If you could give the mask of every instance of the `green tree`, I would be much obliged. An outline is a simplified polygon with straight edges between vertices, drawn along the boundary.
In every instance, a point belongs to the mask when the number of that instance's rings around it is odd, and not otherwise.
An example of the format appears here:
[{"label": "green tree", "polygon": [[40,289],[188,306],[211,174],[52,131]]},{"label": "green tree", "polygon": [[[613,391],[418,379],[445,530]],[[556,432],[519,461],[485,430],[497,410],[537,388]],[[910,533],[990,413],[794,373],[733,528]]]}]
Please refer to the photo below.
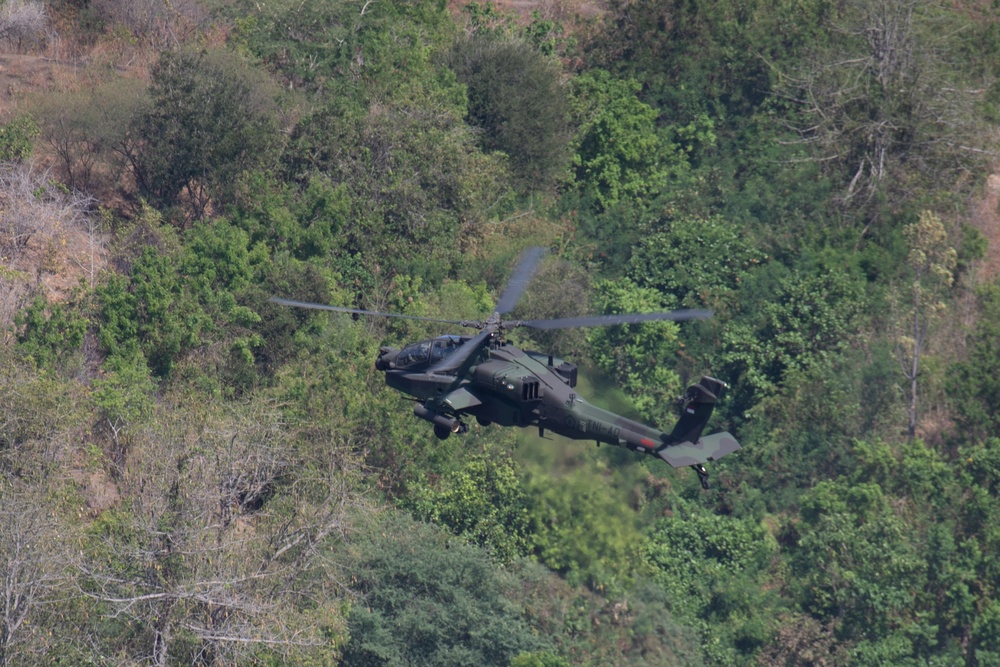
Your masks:
[{"label": "green tree", "polygon": [[202,50],[183,49],[165,52],[151,71],[150,106],[136,121],[136,134],[141,145],[132,160],[139,191],[157,206],[184,206],[190,217],[201,218],[213,207],[218,208],[234,202],[237,195],[235,188],[242,173],[276,164],[281,133],[277,131],[275,93],[260,71],[251,68],[238,55],[223,49]]},{"label": "green tree", "polygon": [[158,376],[167,377],[178,354],[197,345],[201,341],[200,334],[206,324],[204,314],[196,305],[186,298],[185,287],[177,273],[175,259],[152,248],[146,248],[133,265],[129,281],[135,305],[134,317],[138,324],[137,336],[151,368]]},{"label": "green tree", "polygon": [[796,574],[798,595],[807,609],[822,620],[838,620],[843,638],[872,640],[888,636],[893,629],[912,622],[912,613],[926,576],[926,566],[907,537],[909,530],[903,520],[893,512],[889,500],[877,483],[849,483],[845,481],[823,481],[803,497],[799,535],[792,559]]},{"label": "green tree", "polygon": [[525,480],[534,553],[540,561],[575,584],[585,584],[596,590],[621,590],[631,583],[636,573],[635,554],[639,538],[636,515],[625,503],[593,484],[594,476],[583,468],[560,476],[540,471],[529,474]]},{"label": "green tree", "polygon": [[548,652],[532,652],[530,653],[523,653],[515,657],[511,662],[509,667],[569,667],[570,663],[560,657]]},{"label": "green tree", "polygon": [[720,217],[676,215],[663,217],[659,220],[644,226],[627,267],[627,273],[637,284],[671,295],[681,304],[687,307],[732,307],[742,285],[756,269],[770,261],[769,256],[747,231]]},{"label": "green tree", "polygon": [[664,190],[670,182],[689,176],[690,168],[686,154],[657,127],[657,111],[637,98],[641,86],[633,79],[617,80],[607,71],[598,69],[585,72],[572,80],[574,112],[579,128],[574,141],[575,154],[573,160],[576,171],[575,182],[582,191],[585,201],[593,201],[599,209],[607,209],[623,199],[645,201]]},{"label": "green tree", "polygon": [[972,652],[978,665],[994,665],[1000,663],[1000,633],[1000,602],[993,601],[977,619],[973,629],[973,647]]},{"label": "green tree", "polygon": [[540,54],[527,43],[519,40],[473,35],[459,40],[446,61],[468,90],[468,122],[482,131],[480,142],[487,151],[501,151],[506,155],[520,185],[526,190],[542,190],[563,179],[569,156],[569,95],[561,80],[561,70],[557,62]]},{"label": "green tree", "polygon": [[764,580],[769,560],[778,546],[751,517],[743,519],[707,514],[679,512],[675,516],[659,520],[652,528],[643,546],[643,557],[653,568],[655,581],[664,589],[676,615],[700,626],[703,652],[710,660],[723,664],[745,664],[769,640],[774,627],[768,612],[776,601],[761,591],[760,583]]},{"label": "green tree", "polygon": [[259,317],[251,309],[236,303],[234,295],[243,293],[270,268],[270,256],[264,243],[252,244],[247,234],[224,219],[212,222],[196,224],[185,237],[185,249],[179,263],[178,271],[186,280],[185,290],[205,308],[224,317],[229,322],[245,325],[257,324]]},{"label": "green tree", "polygon": [[81,427],[91,419],[86,406],[86,393],[80,383],[53,373],[39,373],[34,364],[27,364],[5,345],[0,350],[0,474],[30,482],[47,477],[58,469],[59,451],[70,451],[79,440]]},{"label": "green tree", "polygon": [[[694,627],[682,624],[676,611],[675,602],[663,589],[648,579],[640,579],[635,586],[612,593],[602,594],[576,588],[537,562],[525,560],[515,564],[513,574],[517,582],[516,600],[523,605],[535,631],[541,636],[550,638],[556,645],[554,663],[560,665],[558,658],[564,658],[570,665],[605,665],[641,667],[667,666],[686,667],[706,664],[699,646],[699,633]],[[545,657],[531,654],[533,660],[541,657],[545,666]],[[525,656],[526,665],[536,665]]]},{"label": "green tree", "polygon": [[98,300],[98,338],[105,351],[112,355],[129,356],[135,350],[141,351],[154,373],[161,377],[168,375],[178,355],[199,343],[204,323],[204,313],[192,303],[184,298],[183,287],[179,282],[174,259],[148,246],[133,263],[133,275],[129,277],[111,275],[95,290]]},{"label": "green tree", "polygon": [[623,72],[635,77],[647,91],[646,97],[666,115],[667,122],[685,124],[702,113],[732,121],[748,117],[766,101],[771,90],[775,64],[799,57],[802,47],[814,44],[831,9],[825,0],[784,0],[776,2],[726,0],[705,4],[673,0],[669,2],[614,0],[605,19],[605,31],[586,48],[594,62],[614,72]]},{"label": "green tree", "polygon": [[348,619],[350,639],[343,652],[343,664],[352,667],[375,665],[398,667],[414,664],[447,666],[486,665],[505,667],[518,655],[548,648],[548,641],[532,633],[519,608],[504,593],[511,582],[502,570],[497,570],[484,552],[430,527],[397,517],[389,517],[370,535],[359,536],[353,545],[356,561],[354,574],[361,600],[352,607]]},{"label": "green tree", "polygon": [[980,287],[977,291],[979,306],[979,317],[968,343],[968,356],[966,360],[954,364],[947,384],[949,399],[955,410],[958,423],[958,434],[961,439],[970,443],[982,440],[1000,431],[1000,343],[1000,281],[994,281]]},{"label": "green tree", "polygon": [[256,194],[231,213],[233,224],[247,232],[252,243],[264,243],[273,252],[288,253],[296,259],[318,261],[331,258],[343,252],[347,238],[352,232],[352,207],[354,203],[348,180],[337,183],[320,168],[304,178],[306,182],[300,186],[279,180],[279,175],[259,172],[247,175],[242,186]]},{"label": "green tree", "polygon": [[132,352],[110,355],[103,365],[101,377],[94,380],[93,402],[101,412],[101,422],[112,441],[108,459],[116,471],[121,471],[137,430],[143,427],[152,416],[155,403],[153,396],[155,386],[150,376],[150,369],[136,348],[131,348]]},{"label": "green tree", "polygon": [[[295,127],[287,160],[290,178],[307,182],[307,189],[290,208],[304,229],[330,224],[330,232],[323,231],[336,258],[360,260],[368,270],[390,277],[398,273],[421,277],[436,285],[458,261],[460,246],[455,240],[475,232],[485,222],[505,212],[510,189],[507,171],[498,157],[484,155],[476,145],[474,132],[460,120],[464,111],[451,97],[454,81],[447,87],[419,80],[364,110],[339,98],[303,120]],[[436,99],[434,113],[426,113],[427,98]],[[329,208],[318,208],[329,201]]]},{"label": "green tree", "polygon": [[788,371],[806,369],[822,364],[824,356],[846,351],[861,328],[868,301],[864,282],[856,275],[826,267],[795,273],[776,263],[770,263],[743,284],[740,294],[740,306],[745,316],[736,318],[724,328],[718,359],[724,376],[734,387],[739,410],[746,410],[758,398],[774,393],[781,387]]},{"label": "green tree", "polygon": [[[228,349],[227,358],[211,357],[207,360],[220,368],[228,381],[228,393],[243,391],[254,383],[254,351],[262,342],[254,328],[262,322],[257,310],[265,300],[247,307],[239,301],[273,268],[266,245],[251,242],[248,234],[223,218],[211,223],[198,223],[183,235],[183,248],[147,246],[132,260],[129,276],[109,275],[96,290],[98,305],[98,340],[109,354],[128,354],[134,348],[141,351],[153,372],[161,378],[169,377],[176,362],[192,349],[218,342]],[[149,224],[157,224],[160,216],[150,213]]]},{"label": "green tree", "polygon": [[433,487],[415,484],[410,496],[403,501],[403,507],[409,507],[417,519],[442,525],[454,534],[482,547],[501,563],[507,563],[528,554],[530,541],[527,500],[518,478],[513,462],[507,457],[492,454],[468,459],[457,472],[447,474]]},{"label": "green tree", "polygon": [[240,0],[221,10],[235,17],[235,42],[250,51],[280,75],[289,87],[346,98],[364,104],[370,95],[376,101],[418,83],[425,83],[431,58],[454,38],[455,26],[445,5],[437,0],[415,0],[411,2],[376,3],[360,0],[331,3],[327,0],[278,0],[264,4],[251,0]]},{"label": "green tree", "polygon": [[[519,301],[512,316],[521,319],[554,319],[582,315],[587,312],[587,304],[592,302],[591,274],[577,263],[559,258],[549,258],[540,265],[531,282]],[[536,349],[554,353],[561,357],[571,359],[585,357],[587,353],[587,328],[570,329],[538,330],[526,334],[523,329],[520,333],[529,336]],[[505,253],[501,256],[505,261],[503,271],[509,270],[518,256]],[[493,304],[491,300],[488,312],[492,312]],[[502,282],[498,280],[498,289]]]}]

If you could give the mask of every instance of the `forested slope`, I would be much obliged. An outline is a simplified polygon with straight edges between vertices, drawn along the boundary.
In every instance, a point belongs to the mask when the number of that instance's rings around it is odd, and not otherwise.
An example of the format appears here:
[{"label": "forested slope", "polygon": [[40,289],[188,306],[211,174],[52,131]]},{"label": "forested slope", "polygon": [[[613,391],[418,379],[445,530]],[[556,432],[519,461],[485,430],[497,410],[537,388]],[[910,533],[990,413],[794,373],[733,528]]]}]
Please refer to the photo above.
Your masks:
[{"label": "forested slope", "polygon": [[[0,4],[0,37],[6,50],[55,64],[48,79],[11,78],[0,128],[0,356],[0,665],[180,665],[947,665],[1000,665],[1000,300],[998,210],[991,190],[1000,117],[1000,11],[990,3],[901,0],[611,0],[606,4],[542,3],[528,16],[481,4],[371,0],[7,0]],[[731,384],[710,425],[736,433],[744,449],[712,466],[713,489],[703,492],[695,475],[622,450],[485,426],[440,442],[371,365],[379,349],[447,332],[419,319],[386,321],[281,307],[270,296],[445,319],[486,317],[521,250],[537,244],[551,250],[515,315],[526,319],[702,307],[716,312],[711,320],[518,335],[516,341],[581,363],[583,394],[627,414],[669,428],[686,382],[706,372]]]}]

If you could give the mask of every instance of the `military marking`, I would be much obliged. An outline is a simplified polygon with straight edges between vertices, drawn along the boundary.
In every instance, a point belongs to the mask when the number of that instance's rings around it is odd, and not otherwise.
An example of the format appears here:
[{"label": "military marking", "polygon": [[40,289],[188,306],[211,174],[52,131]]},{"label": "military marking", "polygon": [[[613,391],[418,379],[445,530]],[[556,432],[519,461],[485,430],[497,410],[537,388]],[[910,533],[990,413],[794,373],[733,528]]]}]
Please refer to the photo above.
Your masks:
[{"label": "military marking", "polygon": [[584,428],[585,432],[590,432],[609,436],[613,438],[618,438],[620,432],[619,428],[609,426],[605,426],[603,422],[594,420],[586,420]]}]

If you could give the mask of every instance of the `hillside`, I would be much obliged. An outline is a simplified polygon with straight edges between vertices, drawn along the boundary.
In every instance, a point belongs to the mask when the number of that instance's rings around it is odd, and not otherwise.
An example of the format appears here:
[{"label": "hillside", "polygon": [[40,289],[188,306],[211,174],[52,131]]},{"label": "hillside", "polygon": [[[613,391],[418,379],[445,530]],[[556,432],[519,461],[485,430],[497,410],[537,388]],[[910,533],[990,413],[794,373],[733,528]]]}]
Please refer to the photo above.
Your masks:
[{"label": "hillside", "polygon": [[[1000,661],[1000,532],[1000,168],[995,159],[1000,118],[1000,13],[985,3],[919,3],[912,0],[498,3],[356,0],[8,0],[0,5],[0,476],[0,665],[251,665],[744,666],[992,665]],[[579,395],[633,419],[671,430],[685,389],[705,373],[728,383],[706,432],[730,431],[744,448],[708,465],[713,487],[703,490],[695,473],[628,450],[488,423],[441,440],[373,365],[381,351],[458,330],[448,322],[488,318],[525,247],[549,250],[510,318],[530,320],[682,309],[712,310],[712,319],[545,331],[514,330],[513,343],[579,364]],[[391,320],[281,306],[271,296],[412,317]]]}]

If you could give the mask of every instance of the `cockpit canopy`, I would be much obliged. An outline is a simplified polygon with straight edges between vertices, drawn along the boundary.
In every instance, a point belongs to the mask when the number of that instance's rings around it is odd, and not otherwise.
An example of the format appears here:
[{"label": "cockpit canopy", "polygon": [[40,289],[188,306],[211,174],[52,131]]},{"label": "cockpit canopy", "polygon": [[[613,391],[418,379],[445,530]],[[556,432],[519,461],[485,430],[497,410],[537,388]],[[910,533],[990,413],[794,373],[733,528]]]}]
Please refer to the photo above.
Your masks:
[{"label": "cockpit canopy", "polygon": [[428,362],[432,365],[451,355],[464,341],[462,337],[455,335],[446,335],[440,337],[411,344],[403,348],[398,354],[395,360],[395,367],[404,368]]}]

